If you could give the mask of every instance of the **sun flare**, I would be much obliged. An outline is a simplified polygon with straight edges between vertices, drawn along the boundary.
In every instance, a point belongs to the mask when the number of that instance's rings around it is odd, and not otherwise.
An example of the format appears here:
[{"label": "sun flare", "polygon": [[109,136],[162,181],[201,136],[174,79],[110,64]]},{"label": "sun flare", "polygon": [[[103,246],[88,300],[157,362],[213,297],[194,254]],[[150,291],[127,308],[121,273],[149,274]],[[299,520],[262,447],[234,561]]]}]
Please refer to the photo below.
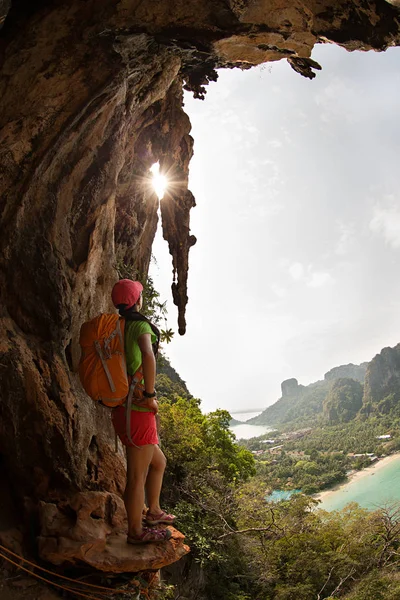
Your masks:
[{"label": "sun flare", "polygon": [[168,181],[166,177],[160,173],[159,163],[154,163],[150,169],[152,176],[152,184],[153,188],[157,195],[160,200],[162,199],[168,186]]}]

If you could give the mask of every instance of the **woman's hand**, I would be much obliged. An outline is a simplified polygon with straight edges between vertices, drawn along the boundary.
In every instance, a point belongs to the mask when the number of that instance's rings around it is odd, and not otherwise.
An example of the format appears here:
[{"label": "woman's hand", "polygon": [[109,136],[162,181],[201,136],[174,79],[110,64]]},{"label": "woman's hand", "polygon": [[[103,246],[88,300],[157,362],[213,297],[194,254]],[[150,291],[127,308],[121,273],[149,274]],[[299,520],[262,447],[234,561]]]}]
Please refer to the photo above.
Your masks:
[{"label": "woman's hand", "polygon": [[155,415],[158,413],[158,402],[156,397],[152,398],[147,400],[147,406],[153,411]]}]

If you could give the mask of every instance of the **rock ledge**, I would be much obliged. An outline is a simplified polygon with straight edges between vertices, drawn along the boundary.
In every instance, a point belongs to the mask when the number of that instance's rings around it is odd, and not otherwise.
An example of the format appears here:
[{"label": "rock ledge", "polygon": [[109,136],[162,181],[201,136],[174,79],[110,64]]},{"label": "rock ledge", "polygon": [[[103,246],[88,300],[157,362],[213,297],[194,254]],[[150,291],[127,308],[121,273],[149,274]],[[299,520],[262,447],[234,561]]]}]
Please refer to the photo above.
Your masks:
[{"label": "rock ledge", "polygon": [[115,495],[103,492],[76,493],[70,500],[56,504],[42,502],[40,506],[41,532],[38,538],[39,553],[42,559],[59,566],[66,563],[75,564],[84,563],[98,570],[112,573],[135,572],[160,569],[177,561],[191,550],[184,543],[184,535],[171,526],[172,537],[166,542],[135,545],[128,544],[126,540],[127,527],[122,499]]}]

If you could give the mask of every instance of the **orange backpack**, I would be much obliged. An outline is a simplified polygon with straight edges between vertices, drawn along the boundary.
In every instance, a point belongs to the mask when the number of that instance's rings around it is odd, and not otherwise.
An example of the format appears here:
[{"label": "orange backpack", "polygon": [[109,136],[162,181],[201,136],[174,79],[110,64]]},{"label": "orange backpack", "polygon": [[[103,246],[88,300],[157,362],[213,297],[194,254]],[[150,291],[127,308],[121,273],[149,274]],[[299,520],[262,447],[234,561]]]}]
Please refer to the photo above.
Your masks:
[{"label": "orange backpack", "polygon": [[80,331],[80,343],[82,352],[79,367],[79,374],[81,382],[87,394],[94,400],[99,402],[108,407],[116,407],[122,405],[125,401],[129,391],[129,384],[128,380],[124,347],[124,331],[125,321],[116,314],[102,314],[83,324]]},{"label": "orange backpack", "polygon": [[141,366],[132,377],[127,374],[126,360],[124,346],[124,336],[125,320],[116,314],[101,314],[81,326],[79,342],[81,347],[81,357],[79,365],[79,374],[80,380],[87,394],[94,400],[108,407],[113,408],[120,406],[126,402],[126,433],[131,445],[136,446],[131,440],[130,419],[132,403],[142,407],[147,406],[153,409],[154,400],[145,398],[143,394],[145,388],[142,383],[143,375]]}]

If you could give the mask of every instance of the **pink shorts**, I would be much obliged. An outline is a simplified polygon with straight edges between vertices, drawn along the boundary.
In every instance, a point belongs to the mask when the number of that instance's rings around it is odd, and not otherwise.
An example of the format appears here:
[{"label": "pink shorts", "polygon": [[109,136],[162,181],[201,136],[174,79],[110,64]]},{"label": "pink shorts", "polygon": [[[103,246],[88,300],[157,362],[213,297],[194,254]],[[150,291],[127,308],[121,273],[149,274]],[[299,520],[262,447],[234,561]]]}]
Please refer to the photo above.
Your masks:
[{"label": "pink shorts", "polygon": [[136,445],[137,446],[142,446],[150,444],[159,444],[155,415],[153,412],[142,412],[131,410],[130,427],[130,431],[133,444],[130,443],[126,431],[126,410],[124,406],[116,407],[112,412],[112,420],[114,428],[123,445],[128,446]]}]

